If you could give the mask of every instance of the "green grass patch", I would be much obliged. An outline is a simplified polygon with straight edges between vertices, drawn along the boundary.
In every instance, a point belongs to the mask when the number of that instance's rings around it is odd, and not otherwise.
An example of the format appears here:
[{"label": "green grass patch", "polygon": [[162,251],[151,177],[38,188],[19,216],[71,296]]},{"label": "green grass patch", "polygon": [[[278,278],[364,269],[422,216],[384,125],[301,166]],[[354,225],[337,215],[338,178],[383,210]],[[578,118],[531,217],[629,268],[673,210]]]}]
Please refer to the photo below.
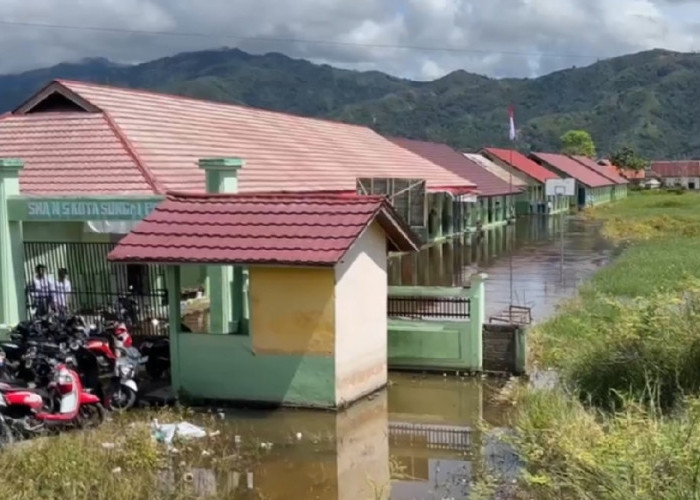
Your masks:
[{"label": "green grass patch", "polygon": [[644,192],[614,204],[587,212],[588,216],[603,220],[605,236],[625,243],[626,248],[613,264],[599,271],[556,316],[530,330],[531,367],[553,367],[559,371],[564,384],[556,390],[521,389],[515,399],[519,408],[513,425],[518,433],[514,444],[528,464],[522,485],[528,498],[549,499],[700,499],[700,435],[697,431],[700,420],[700,358],[700,197],[694,194],[652,193]]},{"label": "green grass patch", "polygon": [[534,498],[541,500],[589,499],[594,500],[626,500],[691,499],[700,498],[700,482],[697,477],[700,466],[700,435],[697,431],[700,420],[700,399],[688,399],[674,415],[666,416],[652,408],[628,401],[624,410],[612,416],[598,414],[585,407],[577,399],[562,391],[524,391],[516,398],[519,410],[514,444],[528,464],[527,472],[521,482],[522,498]]},{"label": "green grass patch", "polygon": [[669,236],[700,237],[700,196],[691,192],[674,193],[665,191],[646,191],[632,194],[627,198],[618,202],[591,209],[586,212],[586,216],[605,221],[603,232],[606,237],[615,241],[646,240]]}]

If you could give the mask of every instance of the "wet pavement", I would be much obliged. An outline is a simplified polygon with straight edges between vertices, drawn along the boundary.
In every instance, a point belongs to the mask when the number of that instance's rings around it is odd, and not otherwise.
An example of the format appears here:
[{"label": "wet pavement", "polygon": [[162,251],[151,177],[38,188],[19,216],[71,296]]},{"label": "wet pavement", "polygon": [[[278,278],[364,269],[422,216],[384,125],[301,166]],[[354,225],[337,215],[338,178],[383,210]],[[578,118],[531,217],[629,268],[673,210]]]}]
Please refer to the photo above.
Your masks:
[{"label": "wet pavement", "polygon": [[[418,375],[391,373],[389,389],[340,413],[295,410],[259,411],[228,411],[226,417],[231,429],[221,437],[234,443],[235,436],[271,443],[271,449],[247,470],[233,471],[226,477],[213,477],[210,471],[201,471],[201,482],[209,493],[224,491],[233,498],[300,499],[380,499],[402,500],[468,498],[471,483],[485,470],[512,478],[518,466],[517,459],[499,437],[507,423],[507,410],[494,400],[500,381],[436,375]],[[598,235],[598,228],[593,222],[571,218],[536,218],[520,220],[513,225],[487,231],[481,238],[449,241],[423,250],[419,255],[395,257],[390,264],[390,283],[408,285],[461,285],[475,272],[487,272],[487,315],[495,314],[511,304],[532,306],[535,320],[546,318],[562,299],[573,294],[578,286],[613,257],[613,249]],[[483,423],[492,430],[484,432]]]}]

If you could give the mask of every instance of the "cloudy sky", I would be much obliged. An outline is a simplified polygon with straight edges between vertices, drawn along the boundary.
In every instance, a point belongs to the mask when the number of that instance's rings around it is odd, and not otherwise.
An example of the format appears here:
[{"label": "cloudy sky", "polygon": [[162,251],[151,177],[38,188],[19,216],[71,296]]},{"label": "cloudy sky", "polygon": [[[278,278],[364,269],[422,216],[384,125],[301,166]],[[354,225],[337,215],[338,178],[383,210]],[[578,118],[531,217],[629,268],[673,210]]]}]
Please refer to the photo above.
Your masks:
[{"label": "cloudy sky", "polygon": [[400,76],[418,79],[433,79],[459,68],[492,76],[532,76],[567,67],[586,65],[603,58],[652,48],[692,51],[700,49],[700,0],[140,0],[0,0],[0,73],[15,72],[88,57],[105,57],[121,63],[136,63],[180,52],[227,46],[258,53],[274,51],[349,68],[377,69]]}]

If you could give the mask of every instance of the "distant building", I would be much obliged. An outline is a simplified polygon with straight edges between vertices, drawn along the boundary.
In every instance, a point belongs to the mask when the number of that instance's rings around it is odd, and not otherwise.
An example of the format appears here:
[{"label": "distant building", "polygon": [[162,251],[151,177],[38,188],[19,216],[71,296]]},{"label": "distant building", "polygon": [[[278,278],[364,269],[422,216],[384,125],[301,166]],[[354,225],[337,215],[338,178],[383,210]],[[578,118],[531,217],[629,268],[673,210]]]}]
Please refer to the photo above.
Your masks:
[{"label": "distant building", "polygon": [[651,163],[651,172],[654,177],[658,178],[662,185],[666,187],[681,187],[691,190],[700,190],[700,161],[696,160],[685,160],[683,161],[655,161]]}]

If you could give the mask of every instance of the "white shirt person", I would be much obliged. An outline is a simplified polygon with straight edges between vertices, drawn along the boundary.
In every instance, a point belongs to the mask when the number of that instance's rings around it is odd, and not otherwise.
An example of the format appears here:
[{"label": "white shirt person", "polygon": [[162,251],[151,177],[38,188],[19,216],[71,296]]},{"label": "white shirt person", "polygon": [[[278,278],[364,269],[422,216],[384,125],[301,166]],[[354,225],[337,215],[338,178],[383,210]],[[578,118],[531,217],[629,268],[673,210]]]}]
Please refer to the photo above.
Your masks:
[{"label": "white shirt person", "polygon": [[72,286],[68,276],[68,271],[64,268],[60,268],[58,271],[58,278],[55,284],[55,298],[54,303],[58,312],[67,312],[72,292]]}]

